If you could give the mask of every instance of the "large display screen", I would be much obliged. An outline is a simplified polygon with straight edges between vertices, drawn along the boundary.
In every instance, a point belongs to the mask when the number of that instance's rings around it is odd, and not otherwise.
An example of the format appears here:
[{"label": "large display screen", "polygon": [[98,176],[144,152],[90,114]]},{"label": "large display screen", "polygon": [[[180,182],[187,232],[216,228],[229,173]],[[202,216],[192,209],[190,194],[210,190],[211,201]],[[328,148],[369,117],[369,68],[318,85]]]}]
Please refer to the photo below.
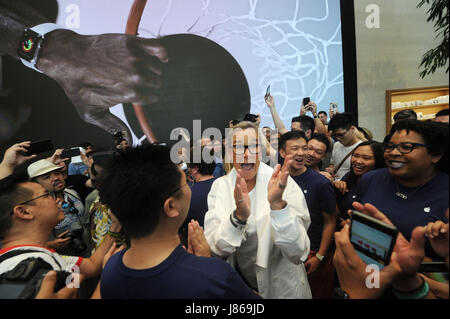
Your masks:
[{"label": "large display screen", "polygon": [[[165,100],[155,105],[143,106],[148,122],[161,142],[169,141],[171,130],[178,127],[185,128],[192,132],[193,120],[201,120],[202,130],[212,126],[224,130],[230,120],[242,120],[247,113],[261,114],[261,125],[276,128],[264,99],[268,85],[275,100],[276,109],[285,126],[289,129],[292,117],[299,115],[301,100],[307,96],[318,105],[318,110],[329,112],[330,102],[337,102],[339,112],[345,111],[341,13],[340,0],[285,0],[281,1],[265,0],[152,0],[146,2],[138,32],[140,37],[157,38],[169,49],[169,57],[174,57],[189,69],[172,67],[168,73]],[[76,146],[81,141],[105,139],[106,133],[94,134],[74,119],[74,113],[70,114],[70,123],[64,116],[69,116],[63,109],[61,100],[49,100],[62,91],[52,90],[55,94],[39,96],[42,91],[34,78],[29,90],[14,68],[8,66],[3,67],[3,79],[16,90],[23,90],[19,95],[34,94],[32,102],[41,105],[29,107],[24,103],[23,110],[18,113],[18,105],[2,112],[2,145],[8,145],[9,138],[15,142],[25,139],[53,138],[60,147],[65,136],[70,142],[63,147]],[[56,23],[81,34],[124,33],[133,0],[112,1],[108,0],[58,0]],[[131,130],[134,144],[139,144],[145,137],[131,105],[119,104],[110,108],[110,112],[122,119]],[[49,113],[60,128],[39,127],[36,123],[48,118]],[[73,132],[77,127],[81,127],[78,135]],[[38,118],[30,123],[29,118]]]},{"label": "large display screen", "polygon": [[[247,83],[250,97],[249,113],[261,114],[261,126],[274,126],[270,112],[264,101],[267,86],[271,84],[271,93],[274,97],[277,110],[285,125],[289,128],[291,118],[299,115],[301,99],[306,96],[318,104],[318,109],[328,112],[330,102],[337,102],[339,111],[344,111],[343,71],[340,2],[336,0],[315,1],[311,0],[286,0],[282,1],[260,0],[218,0],[214,1],[198,0],[156,0],[147,2],[140,24],[139,36],[152,38],[185,33],[201,36],[213,41],[230,53],[242,70]],[[113,1],[105,0],[87,1],[59,0],[59,9],[58,22],[81,34],[120,33],[124,32],[129,11],[133,1]],[[131,115],[126,116],[123,105],[112,108],[113,113],[130,122]],[[183,104],[172,110],[172,123],[165,124],[177,127],[176,114],[183,114]],[[138,127],[131,127],[137,141],[143,138]],[[242,115],[248,110],[238,110],[236,115]],[[202,114],[195,114],[195,119],[202,119]]]}]

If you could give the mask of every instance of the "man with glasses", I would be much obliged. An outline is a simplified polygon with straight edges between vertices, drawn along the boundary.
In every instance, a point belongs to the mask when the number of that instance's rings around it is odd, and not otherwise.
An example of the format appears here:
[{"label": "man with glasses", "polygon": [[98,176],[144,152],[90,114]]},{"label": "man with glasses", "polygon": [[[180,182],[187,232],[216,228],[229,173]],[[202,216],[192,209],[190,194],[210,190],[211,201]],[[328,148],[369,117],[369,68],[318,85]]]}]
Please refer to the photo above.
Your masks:
[{"label": "man with glasses", "polygon": [[445,213],[449,205],[448,146],[448,130],[436,123],[413,120],[402,120],[395,124],[390,142],[385,144],[384,157],[388,167],[384,169],[374,170],[363,175],[357,189],[357,197],[361,203],[370,203],[384,213],[401,232],[405,238],[409,240],[412,230],[418,226],[425,226],[430,222],[434,222],[438,220],[446,220]]},{"label": "man with glasses", "polygon": [[208,196],[208,211],[205,216],[205,234],[213,254],[228,259],[233,266],[250,287],[258,292],[264,298],[284,298],[311,299],[311,292],[303,263],[307,258],[310,248],[310,241],[307,234],[307,230],[310,224],[310,217],[305,198],[300,188],[288,174],[293,161],[291,155],[286,157],[283,167],[278,164],[274,169],[260,161],[265,148],[261,144],[265,137],[259,134],[257,126],[249,122],[242,122],[234,126],[227,139],[227,152],[231,153],[228,160],[232,161],[233,168],[227,175],[215,180]]},{"label": "man with glasses", "polygon": [[48,243],[48,247],[54,249],[59,253],[67,255],[74,255],[83,253],[87,257],[87,245],[84,245],[85,249],[81,252],[82,244],[76,247],[72,244],[72,240],[71,236],[66,236],[71,230],[74,224],[81,233],[80,237],[83,238],[84,232],[82,219],[84,214],[84,206],[77,192],[71,189],[66,188],[62,167],[54,164],[46,159],[42,159],[30,164],[27,169],[29,177],[32,181],[38,183],[42,186],[55,198],[64,203],[63,207],[65,218],[54,227],[53,235]]},{"label": "man with glasses", "polygon": [[335,180],[340,180],[344,175],[350,171],[351,163],[351,153],[356,146],[362,142],[358,137],[356,133],[357,128],[353,124],[353,119],[351,113],[338,113],[331,119],[328,126],[328,130],[332,132],[332,137],[336,142],[333,147],[332,155],[329,167],[325,170],[335,176]]},{"label": "man with glasses", "polygon": [[[28,176],[14,174],[0,180],[0,238],[2,245],[0,252],[0,275],[13,269],[21,262],[29,258],[40,258],[54,270],[64,270],[72,273],[77,271],[86,278],[94,277],[100,274],[105,257],[112,247],[114,241],[112,237],[106,239],[101,247],[89,258],[85,258],[73,256],[62,256],[45,246],[54,227],[65,218],[61,206],[60,200],[56,199],[40,184],[28,181]],[[116,221],[111,227],[113,231],[120,231],[121,226]]]}]

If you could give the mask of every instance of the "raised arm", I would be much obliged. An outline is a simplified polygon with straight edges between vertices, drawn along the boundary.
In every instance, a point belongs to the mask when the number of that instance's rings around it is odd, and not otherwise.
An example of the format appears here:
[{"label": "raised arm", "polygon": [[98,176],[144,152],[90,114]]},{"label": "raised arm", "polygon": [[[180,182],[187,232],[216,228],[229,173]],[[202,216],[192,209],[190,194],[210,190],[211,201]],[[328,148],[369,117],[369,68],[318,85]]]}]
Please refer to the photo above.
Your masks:
[{"label": "raised arm", "polygon": [[276,163],[277,161],[277,156],[278,152],[273,148],[270,142],[265,136],[262,131],[259,127],[261,119],[260,114],[256,114],[257,116],[257,120],[255,124],[258,125],[258,140],[262,143],[260,144],[264,144],[265,154],[269,159],[271,162]]},{"label": "raised arm", "polygon": [[36,157],[36,155],[27,156],[23,155],[23,152],[26,152],[31,143],[29,140],[24,142],[18,143],[13,145],[7,149],[4,155],[2,162],[0,162],[0,179],[4,178],[12,174],[15,168],[20,165],[26,161]]},{"label": "raised arm", "polygon": [[[226,257],[234,253],[245,239],[246,223],[250,215],[250,199],[246,187],[245,181],[237,174],[234,190],[226,185],[229,174],[227,177],[214,182],[208,195],[208,211],[205,215],[205,235],[212,252],[215,256]],[[241,223],[235,222],[238,219]],[[233,214],[235,219],[231,219]]]},{"label": "raised arm", "polygon": [[310,242],[307,231],[311,221],[305,198],[301,190],[295,182],[289,178],[289,168],[292,163],[292,156],[288,155],[281,169],[279,163],[274,170],[273,174],[268,184],[268,200],[270,204],[273,235],[275,245],[279,247],[285,257],[295,264],[299,264],[305,261],[310,251]]},{"label": "raised arm", "polygon": [[275,125],[281,135],[282,135],[288,132],[280,118],[277,111],[275,107],[275,102],[273,97],[269,94],[270,95],[265,96],[265,101],[270,111]]}]

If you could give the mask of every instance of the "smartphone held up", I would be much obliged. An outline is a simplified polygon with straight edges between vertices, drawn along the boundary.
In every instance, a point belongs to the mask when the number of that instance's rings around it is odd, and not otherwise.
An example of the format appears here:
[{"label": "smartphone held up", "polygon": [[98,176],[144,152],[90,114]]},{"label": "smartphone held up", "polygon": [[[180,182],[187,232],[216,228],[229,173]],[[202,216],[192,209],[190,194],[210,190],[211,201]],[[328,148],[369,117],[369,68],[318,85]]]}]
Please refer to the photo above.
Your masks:
[{"label": "smartphone held up", "polygon": [[304,97],[302,101],[302,105],[306,107],[310,102],[310,97]]},{"label": "smartphone held up", "polygon": [[384,223],[376,219],[353,210],[351,216],[352,216],[350,240],[357,253],[366,264],[376,265],[380,270],[389,264],[392,253],[398,234],[398,230],[395,226]]},{"label": "smartphone held up", "polygon": [[258,118],[258,115],[252,114],[246,114],[244,118],[244,121],[254,122],[253,123],[257,122]]},{"label": "smartphone held up", "polygon": [[336,102],[330,102],[330,111],[334,112],[332,113],[337,113],[338,111],[338,106]]},{"label": "smartphone held up", "polygon": [[49,139],[44,139],[46,140],[34,141],[36,142],[31,142],[29,147],[27,147],[27,152],[26,152],[21,153],[25,156],[27,156],[36,155],[44,153],[48,151],[52,151],[54,148],[53,142]]}]

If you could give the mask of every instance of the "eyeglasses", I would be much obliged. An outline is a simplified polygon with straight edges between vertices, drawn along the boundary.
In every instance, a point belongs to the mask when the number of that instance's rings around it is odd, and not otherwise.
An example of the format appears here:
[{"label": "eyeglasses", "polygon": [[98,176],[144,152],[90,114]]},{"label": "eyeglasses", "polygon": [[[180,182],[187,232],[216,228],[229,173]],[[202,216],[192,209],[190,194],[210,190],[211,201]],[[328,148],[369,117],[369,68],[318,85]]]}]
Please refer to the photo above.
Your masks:
[{"label": "eyeglasses", "polygon": [[341,138],[346,134],[348,134],[346,133],[350,130],[347,130],[343,133],[334,133],[333,132],[332,137]]},{"label": "eyeglasses", "polygon": [[[23,205],[31,202],[32,201],[39,199],[40,198],[53,196],[48,192],[45,193],[29,200],[25,201],[21,203],[16,204],[13,206]],[[12,212],[11,210],[10,215],[13,215],[13,211]]]},{"label": "eyeglasses", "polygon": [[389,153],[396,149],[402,154],[407,154],[412,152],[415,148],[419,146],[428,148],[429,146],[424,144],[418,143],[403,142],[403,143],[396,144],[392,143],[384,144],[384,152]]},{"label": "eyeglasses", "polygon": [[251,144],[249,145],[233,145],[233,150],[235,153],[236,154],[244,154],[246,149],[248,149],[249,152],[253,154],[258,154],[260,149],[260,144]]},{"label": "eyeglasses", "polygon": [[188,183],[187,181],[186,183],[180,186],[170,193],[167,197],[167,198],[171,197],[177,192],[185,186],[189,184]]}]

